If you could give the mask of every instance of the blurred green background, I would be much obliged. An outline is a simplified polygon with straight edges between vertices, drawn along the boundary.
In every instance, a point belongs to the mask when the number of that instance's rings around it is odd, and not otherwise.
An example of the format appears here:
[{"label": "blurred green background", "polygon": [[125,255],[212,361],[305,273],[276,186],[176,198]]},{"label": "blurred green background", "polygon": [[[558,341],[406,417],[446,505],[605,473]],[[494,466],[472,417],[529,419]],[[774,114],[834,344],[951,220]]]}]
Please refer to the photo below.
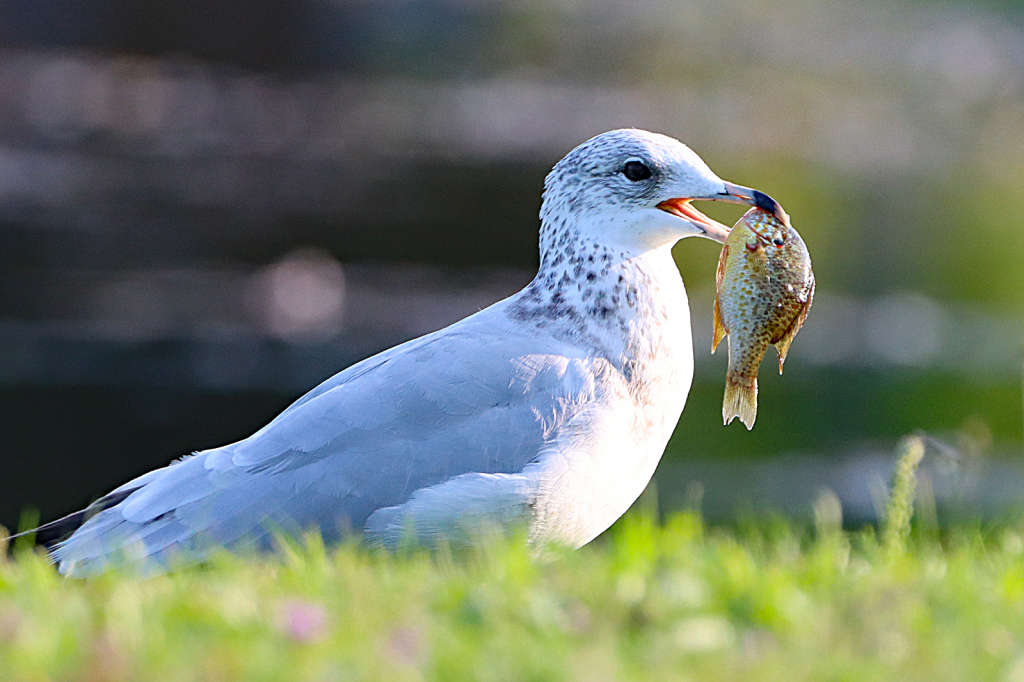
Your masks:
[{"label": "blurred green background", "polygon": [[[125,480],[182,454],[244,437],[321,379],[372,352],[453,321],[519,289],[533,274],[541,180],[553,163],[579,142],[608,129],[635,125],[686,141],[723,178],[768,192],[785,206],[810,248],[819,285],[815,305],[780,378],[766,362],[755,430],[719,423],[725,354],[709,355],[716,244],[687,239],[674,250],[691,296],[697,371],[689,402],[658,478],[663,501],[676,505],[697,480],[723,515],[759,494],[799,511],[821,485],[836,488],[853,517],[871,517],[870,479],[886,475],[889,453],[900,435],[922,428],[957,452],[957,474],[935,471],[935,496],[977,509],[1016,504],[1023,488],[1021,382],[1024,288],[1022,219],[1024,155],[1024,9],[1012,2],[723,1],[281,0],[133,3],[116,0],[0,0],[0,433],[4,440],[0,524],[15,525],[23,508],[37,507],[45,518],[72,511]],[[707,213],[731,225],[741,212],[734,206],[706,205]]]}]

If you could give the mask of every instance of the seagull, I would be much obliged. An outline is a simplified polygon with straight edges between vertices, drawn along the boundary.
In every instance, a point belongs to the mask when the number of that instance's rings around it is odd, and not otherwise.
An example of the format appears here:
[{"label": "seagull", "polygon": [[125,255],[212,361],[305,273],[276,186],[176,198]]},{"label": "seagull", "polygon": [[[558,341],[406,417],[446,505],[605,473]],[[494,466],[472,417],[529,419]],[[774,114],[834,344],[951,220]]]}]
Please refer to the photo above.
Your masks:
[{"label": "seagull", "polygon": [[393,347],[345,369],[305,394],[259,431],[244,440],[199,452],[129,481],[81,511],[36,529],[37,541],[50,545],[61,574],[87,577],[117,565],[155,573],[202,561],[219,548],[270,547],[278,533],[293,535],[316,528],[328,543],[354,536],[368,544],[393,549],[408,541],[424,546],[471,542],[480,529],[522,529],[533,547],[555,542],[575,549],[591,541],[625,513],[649,483],[684,407],[694,371],[688,299],[671,251],[678,240],[696,235],[724,243],[729,229],[693,208],[691,200],[710,200],[749,204],[784,216],[778,204],[761,192],[720,180],[693,150],[671,137],[635,129],[621,129],[599,134],[570,151],[546,176],[540,213],[540,266],[534,279],[521,291],[443,329]]}]

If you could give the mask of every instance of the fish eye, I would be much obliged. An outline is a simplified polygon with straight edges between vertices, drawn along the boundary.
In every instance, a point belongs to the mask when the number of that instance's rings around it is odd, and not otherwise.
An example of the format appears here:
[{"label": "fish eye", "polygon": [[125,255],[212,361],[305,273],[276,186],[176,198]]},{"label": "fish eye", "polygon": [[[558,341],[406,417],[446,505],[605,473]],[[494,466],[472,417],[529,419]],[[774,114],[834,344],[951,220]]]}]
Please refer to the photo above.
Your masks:
[{"label": "fish eye", "polygon": [[631,160],[625,163],[621,171],[626,178],[633,182],[638,182],[650,178],[652,174],[651,169],[641,161],[635,160]]}]

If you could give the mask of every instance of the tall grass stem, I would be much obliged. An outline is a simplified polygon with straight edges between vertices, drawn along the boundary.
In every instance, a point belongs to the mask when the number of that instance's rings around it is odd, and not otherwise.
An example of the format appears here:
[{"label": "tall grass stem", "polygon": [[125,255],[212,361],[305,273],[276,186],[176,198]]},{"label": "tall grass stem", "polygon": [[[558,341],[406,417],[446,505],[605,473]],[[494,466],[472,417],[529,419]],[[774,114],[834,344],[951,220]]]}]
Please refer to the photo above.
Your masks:
[{"label": "tall grass stem", "polygon": [[886,517],[882,537],[883,544],[889,552],[903,552],[906,548],[906,542],[910,533],[917,479],[916,472],[925,452],[924,440],[918,436],[909,436],[903,440],[900,449],[901,453],[894,473],[888,502],[886,508]]}]

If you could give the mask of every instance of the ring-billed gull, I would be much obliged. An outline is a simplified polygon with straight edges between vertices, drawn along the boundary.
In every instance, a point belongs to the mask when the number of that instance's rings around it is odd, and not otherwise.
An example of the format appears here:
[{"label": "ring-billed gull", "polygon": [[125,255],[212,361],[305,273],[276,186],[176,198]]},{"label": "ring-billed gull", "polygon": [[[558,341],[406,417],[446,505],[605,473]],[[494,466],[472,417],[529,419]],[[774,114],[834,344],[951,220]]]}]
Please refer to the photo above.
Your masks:
[{"label": "ring-billed gull", "polygon": [[545,180],[541,214],[539,272],[524,290],[446,328],[402,344],[345,369],[300,398],[265,427],[242,441],[198,453],[129,481],[83,511],[37,529],[43,538],[73,533],[52,551],[62,573],[88,576],[114,563],[132,563],[147,571],[202,559],[213,548],[267,543],[274,533],[318,528],[328,542],[358,532],[370,543],[392,547],[407,537],[425,544],[464,540],[479,526],[525,526],[531,543],[557,542],[577,547],[589,542],[623,514],[648,484],[684,406],[692,378],[693,354],[687,297],[670,249],[680,239],[694,235],[724,241],[729,229],[693,209],[691,199],[730,201],[782,211],[766,194],[720,180],[690,148],[667,136],[631,129],[602,133],[577,147],[557,163]]}]

